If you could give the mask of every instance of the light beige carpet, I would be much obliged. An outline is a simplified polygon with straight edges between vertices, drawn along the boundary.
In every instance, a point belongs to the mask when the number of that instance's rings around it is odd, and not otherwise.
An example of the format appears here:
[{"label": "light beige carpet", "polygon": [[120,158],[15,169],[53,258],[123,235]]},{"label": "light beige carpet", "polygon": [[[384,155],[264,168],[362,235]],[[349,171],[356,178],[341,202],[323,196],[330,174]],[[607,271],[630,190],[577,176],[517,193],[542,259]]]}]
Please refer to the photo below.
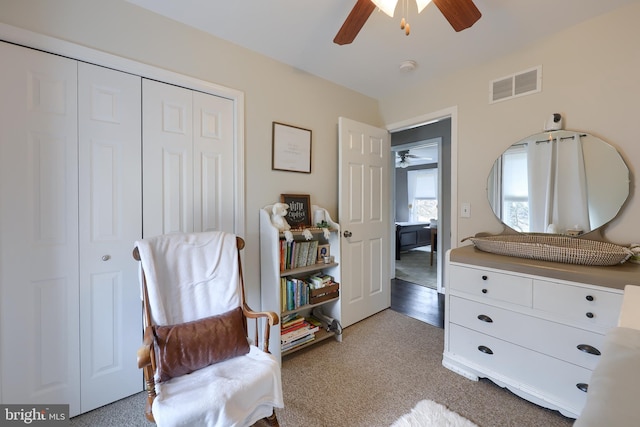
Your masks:
[{"label": "light beige carpet", "polygon": [[[388,309],[345,329],[342,343],[330,339],[288,357],[282,364],[282,377],[285,408],[276,410],[281,427],[388,427],[415,407],[418,402],[428,399],[443,405],[481,427],[529,426],[560,427],[572,427],[573,420],[524,400],[488,381],[471,381],[443,367],[442,358],[445,331]],[[144,417],[145,393],[138,394],[71,419],[71,427],[154,427]],[[134,354],[129,363],[136,363]]]}]

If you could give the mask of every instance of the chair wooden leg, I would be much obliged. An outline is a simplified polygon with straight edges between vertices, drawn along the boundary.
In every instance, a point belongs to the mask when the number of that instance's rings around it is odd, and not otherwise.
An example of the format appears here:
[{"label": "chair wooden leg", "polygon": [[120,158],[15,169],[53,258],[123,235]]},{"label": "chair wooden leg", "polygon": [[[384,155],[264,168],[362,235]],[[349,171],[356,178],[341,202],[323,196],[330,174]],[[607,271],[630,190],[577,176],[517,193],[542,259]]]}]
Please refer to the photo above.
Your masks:
[{"label": "chair wooden leg", "polygon": [[275,409],[274,408],[272,415],[268,417],[264,418],[264,419],[269,426],[274,427],[279,427],[279,424],[275,413]]}]

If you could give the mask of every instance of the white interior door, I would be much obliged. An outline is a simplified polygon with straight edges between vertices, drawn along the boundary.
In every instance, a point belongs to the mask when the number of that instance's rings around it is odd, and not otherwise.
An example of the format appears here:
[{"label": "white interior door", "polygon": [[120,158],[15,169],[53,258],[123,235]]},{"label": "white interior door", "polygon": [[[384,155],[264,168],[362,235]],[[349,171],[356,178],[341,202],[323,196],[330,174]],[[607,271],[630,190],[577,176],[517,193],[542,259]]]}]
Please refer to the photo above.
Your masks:
[{"label": "white interior door", "polygon": [[2,392],[2,403],[28,404],[33,403],[70,404],[70,415],[77,415],[80,410],[78,248],[77,70],[76,61],[0,42],[0,92],[2,96],[0,107],[0,353]]},{"label": "white interior door", "polygon": [[179,232],[193,232],[193,136],[192,91],[172,85],[149,80],[143,78],[143,237]]},{"label": "white interior door", "polygon": [[390,303],[390,239],[391,203],[389,190],[390,176],[390,136],[386,130],[340,117],[339,123],[339,221],[341,228],[342,325],[346,327],[389,307]]},{"label": "white interior door", "polygon": [[141,237],[142,227],[141,196],[141,77],[85,63],[78,63],[79,136],[79,211],[80,277],[81,411],[86,412],[143,390],[142,373],[132,361],[142,339],[142,318],[136,262],[131,255],[133,242]]}]

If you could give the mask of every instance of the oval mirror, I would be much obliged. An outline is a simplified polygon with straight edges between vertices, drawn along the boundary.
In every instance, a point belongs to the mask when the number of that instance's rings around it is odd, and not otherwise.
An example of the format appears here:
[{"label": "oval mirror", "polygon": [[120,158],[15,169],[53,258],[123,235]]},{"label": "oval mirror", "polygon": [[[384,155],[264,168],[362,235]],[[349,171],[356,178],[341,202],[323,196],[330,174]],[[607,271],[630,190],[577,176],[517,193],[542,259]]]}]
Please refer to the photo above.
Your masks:
[{"label": "oval mirror", "polygon": [[621,156],[613,146],[594,136],[582,132],[562,130],[535,134],[509,147],[495,162],[488,179],[488,198],[494,212],[504,225],[518,232],[555,233],[559,234],[580,235],[597,229],[615,218],[628,196],[630,184],[629,170]]}]

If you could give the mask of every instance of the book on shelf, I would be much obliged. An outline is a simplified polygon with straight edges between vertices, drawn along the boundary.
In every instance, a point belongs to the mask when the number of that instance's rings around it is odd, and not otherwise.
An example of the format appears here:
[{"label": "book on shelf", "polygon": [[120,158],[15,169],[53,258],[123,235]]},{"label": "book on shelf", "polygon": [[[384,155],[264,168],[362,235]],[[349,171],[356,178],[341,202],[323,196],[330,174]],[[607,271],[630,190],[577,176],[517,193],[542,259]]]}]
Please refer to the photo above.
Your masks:
[{"label": "book on shelf", "polygon": [[281,347],[281,351],[285,352],[286,351],[291,350],[297,347],[312,341],[315,339],[315,335],[309,335],[296,340],[282,345]]},{"label": "book on shelf", "polygon": [[285,333],[286,334],[281,334],[281,344],[286,344],[290,342],[296,341],[308,335],[314,335],[319,329],[319,327],[311,325],[311,324],[305,321],[303,326]]},{"label": "book on shelf", "polygon": [[331,276],[323,273],[319,272],[310,276],[307,279],[312,289],[316,289],[321,288],[327,286],[333,282],[334,278]]},{"label": "book on shelf", "polygon": [[302,267],[306,266],[308,253],[310,245],[310,241],[302,241],[304,242],[300,242],[296,245],[298,246],[298,250],[296,262],[296,267]]},{"label": "book on shelf", "polygon": [[316,240],[310,241],[310,245],[307,258],[306,265],[313,265],[317,263],[317,250],[319,242]]},{"label": "book on shelf", "polygon": [[281,317],[281,330],[285,328],[289,327],[297,323],[302,323],[305,319],[305,318],[299,314],[295,313],[292,313]]},{"label": "book on shelf", "polygon": [[312,315],[310,317],[309,315],[306,319],[310,324],[319,328],[321,328],[325,327],[325,326],[321,320]]},{"label": "book on shelf", "polygon": [[295,241],[287,242],[283,238],[280,242],[280,271],[284,271],[316,264],[319,244],[318,240],[304,241]]},{"label": "book on shelf", "polygon": [[280,336],[281,340],[281,350],[284,351],[288,349],[307,342],[311,340],[315,337],[315,333],[322,327],[321,321],[320,324],[317,319],[308,319],[297,313],[283,316],[281,326],[281,332]]},{"label": "book on shelf", "polygon": [[287,311],[294,310],[309,303],[309,287],[308,283],[301,279],[290,277],[281,278],[281,308],[285,308],[281,311]]}]

